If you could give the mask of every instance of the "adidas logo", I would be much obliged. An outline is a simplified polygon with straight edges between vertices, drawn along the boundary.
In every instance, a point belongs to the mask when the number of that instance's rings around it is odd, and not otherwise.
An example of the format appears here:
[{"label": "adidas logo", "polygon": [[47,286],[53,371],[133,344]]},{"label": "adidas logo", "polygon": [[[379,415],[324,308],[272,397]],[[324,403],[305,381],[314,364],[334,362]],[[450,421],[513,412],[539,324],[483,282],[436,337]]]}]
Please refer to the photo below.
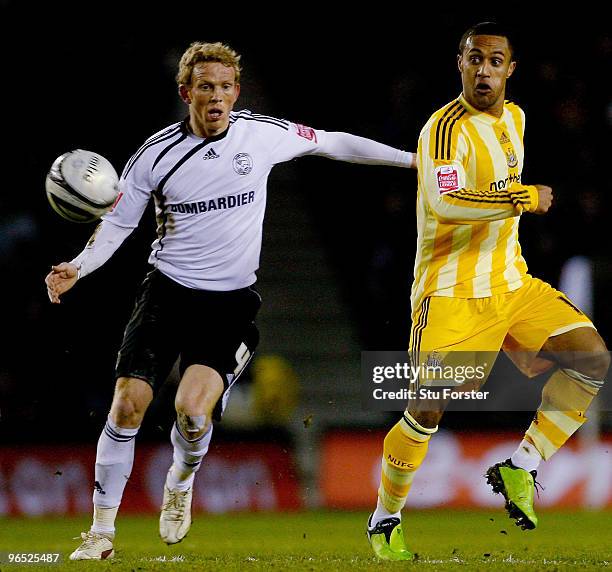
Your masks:
[{"label": "adidas logo", "polygon": [[500,138],[500,143],[502,144],[506,144],[510,143],[510,140],[505,133],[505,132],[502,131],[502,134]]},{"label": "adidas logo", "polygon": [[204,160],[215,159],[220,157],[221,156],[217,154],[213,148],[211,148],[204,154],[203,158]]}]

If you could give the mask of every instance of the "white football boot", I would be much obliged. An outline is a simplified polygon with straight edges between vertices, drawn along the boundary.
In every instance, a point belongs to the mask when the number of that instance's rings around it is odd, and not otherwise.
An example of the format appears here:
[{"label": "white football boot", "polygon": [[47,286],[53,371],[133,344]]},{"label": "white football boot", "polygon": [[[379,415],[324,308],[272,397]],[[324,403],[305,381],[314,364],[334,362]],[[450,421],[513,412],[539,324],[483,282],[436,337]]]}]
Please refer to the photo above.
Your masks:
[{"label": "white football boot", "polygon": [[98,533],[91,531],[81,533],[81,537],[83,541],[79,547],[69,555],[70,560],[97,560],[110,559],[114,557],[113,541],[114,535]]},{"label": "white football boot", "polygon": [[163,503],[161,508],[159,532],[162,539],[166,544],[174,544],[180,542],[187,534],[191,525],[191,510],[193,486],[186,491],[170,490],[164,485]]}]

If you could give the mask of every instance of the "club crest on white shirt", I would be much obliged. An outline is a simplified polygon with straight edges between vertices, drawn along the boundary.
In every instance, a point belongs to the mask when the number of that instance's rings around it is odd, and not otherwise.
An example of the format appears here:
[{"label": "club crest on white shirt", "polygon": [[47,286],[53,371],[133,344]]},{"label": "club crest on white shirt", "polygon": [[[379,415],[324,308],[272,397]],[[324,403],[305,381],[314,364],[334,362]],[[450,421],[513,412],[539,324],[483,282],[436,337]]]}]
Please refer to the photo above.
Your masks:
[{"label": "club crest on white shirt", "polygon": [[251,157],[248,153],[239,153],[234,156],[232,164],[235,172],[240,175],[246,175],[250,173],[253,168],[253,161]]}]

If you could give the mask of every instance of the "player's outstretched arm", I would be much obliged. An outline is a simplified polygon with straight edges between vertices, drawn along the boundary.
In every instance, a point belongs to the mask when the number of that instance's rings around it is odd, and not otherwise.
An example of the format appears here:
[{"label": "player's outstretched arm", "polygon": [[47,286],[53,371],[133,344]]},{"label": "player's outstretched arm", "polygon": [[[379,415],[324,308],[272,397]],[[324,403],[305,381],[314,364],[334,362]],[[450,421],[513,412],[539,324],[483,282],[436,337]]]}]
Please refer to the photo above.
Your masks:
[{"label": "player's outstretched arm", "polygon": [[322,136],[318,148],[314,154],[337,160],[361,164],[395,166],[405,168],[416,168],[416,154],[400,150],[378,142],[344,132],[319,132]]},{"label": "player's outstretched arm", "polygon": [[77,280],[96,270],[106,262],[134,229],[120,227],[107,220],[103,220],[99,224],[82,252],[70,262],[63,262],[56,266],[52,266],[51,272],[46,276],[45,280],[49,297],[52,303],[60,303],[59,297],[74,286]]},{"label": "player's outstretched arm", "polygon": [[78,267],[74,264],[67,261],[51,267],[51,272],[46,276],[45,281],[49,298],[52,303],[60,304],[60,296],[72,288],[78,279]]}]

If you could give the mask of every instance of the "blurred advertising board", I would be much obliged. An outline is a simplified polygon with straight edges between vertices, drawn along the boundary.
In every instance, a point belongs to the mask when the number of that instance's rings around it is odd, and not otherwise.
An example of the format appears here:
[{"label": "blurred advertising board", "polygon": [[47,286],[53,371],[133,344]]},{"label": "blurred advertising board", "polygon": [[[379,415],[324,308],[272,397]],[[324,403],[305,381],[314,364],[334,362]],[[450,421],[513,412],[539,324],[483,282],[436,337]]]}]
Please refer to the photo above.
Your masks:
[{"label": "blurred advertising board", "polygon": [[[522,434],[453,433],[441,430],[431,439],[427,457],[416,474],[406,506],[417,508],[450,507],[472,508],[481,507],[497,507],[504,503],[501,497],[492,493],[483,476],[488,467],[509,458],[522,438]],[[574,437],[548,461],[540,464],[537,480],[544,486],[535,504],[540,507],[577,507],[612,508],[612,434],[588,443]],[[339,431],[328,433],[323,440],[320,470],[320,483],[323,505],[330,508],[354,509],[375,507],[380,473],[382,449],[385,432],[358,432]]]},{"label": "blurred advertising board", "polygon": [[[294,510],[301,507],[301,498],[292,452],[280,446],[268,443],[224,443],[217,451],[213,445],[194,482],[193,511],[213,512]],[[92,509],[93,473],[95,458],[95,445],[77,446],[43,446],[35,448],[13,447],[0,447],[0,514],[32,516],[90,513]],[[138,444],[133,471],[126,488],[121,508],[121,513],[158,513],[162,500],[163,486],[168,468],[172,462],[171,446]]]}]

